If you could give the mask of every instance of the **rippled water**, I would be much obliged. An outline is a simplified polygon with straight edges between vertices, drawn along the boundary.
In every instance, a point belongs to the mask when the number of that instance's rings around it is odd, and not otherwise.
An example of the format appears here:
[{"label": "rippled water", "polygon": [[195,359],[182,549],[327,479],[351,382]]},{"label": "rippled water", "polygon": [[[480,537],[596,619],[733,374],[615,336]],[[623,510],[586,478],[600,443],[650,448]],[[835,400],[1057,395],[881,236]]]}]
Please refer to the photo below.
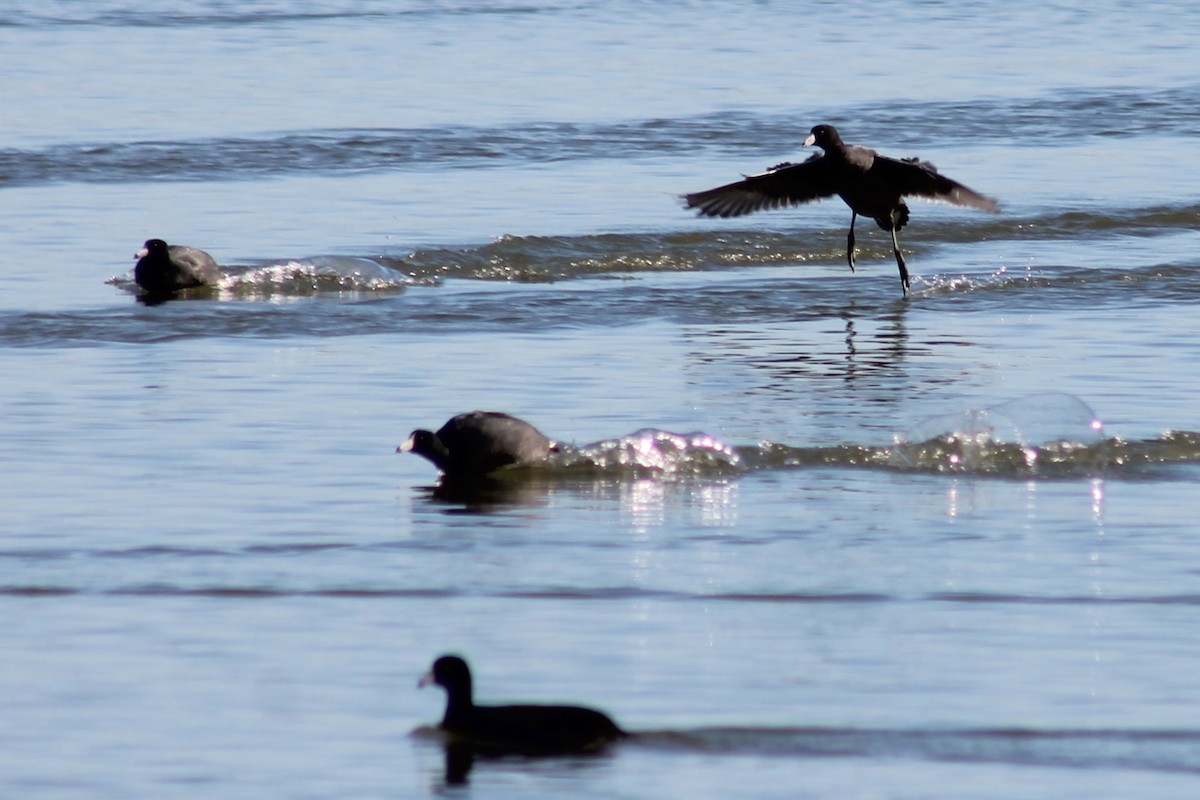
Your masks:
[{"label": "rippled water", "polygon": [[[1200,295],[1200,195],[1193,179],[1200,98],[1192,54],[1200,13],[1188,5],[1092,3],[786,4],[44,1],[0,8],[0,233],[0,400],[0,521],[0,795],[19,797],[417,797],[450,792],[491,797],[1193,798],[1200,787],[1196,628],[1200,446],[1195,309]],[[803,134],[820,121],[894,156],[917,156],[1002,203],[999,217],[917,202],[900,240],[915,280],[902,300],[887,234],[860,225],[857,273],[845,267],[848,210],[838,201],[732,220],[695,219],[679,197],[800,156]],[[444,698],[414,685],[436,655],[457,650],[472,660],[480,698],[584,702],[605,709],[638,736],[597,758],[478,760],[462,775],[435,731]],[[519,414],[564,444],[550,461],[466,491],[439,485],[431,464],[393,452],[410,431],[477,407]],[[139,301],[130,257],[151,236],[205,248],[222,264],[222,283],[157,305]]]}]

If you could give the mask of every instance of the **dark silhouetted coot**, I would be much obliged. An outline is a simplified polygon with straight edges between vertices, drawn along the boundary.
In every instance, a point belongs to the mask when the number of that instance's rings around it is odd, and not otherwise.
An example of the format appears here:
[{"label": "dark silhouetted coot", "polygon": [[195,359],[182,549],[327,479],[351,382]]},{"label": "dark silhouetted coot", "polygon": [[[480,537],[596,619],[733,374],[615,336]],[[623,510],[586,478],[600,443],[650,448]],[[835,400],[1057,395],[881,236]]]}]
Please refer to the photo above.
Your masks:
[{"label": "dark silhouetted coot", "polygon": [[435,433],[422,429],[414,430],[408,439],[397,448],[397,452],[413,452],[429,460],[449,478],[455,479],[483,477],[501,468],[535,463],[545,458],[558,445],[529,423],[501,412],[472,411],[453,417]]},{"label": "dark silhouetted coot", "polygon": [[852,209],[852,221],[847,239],[848,259],[852,272],[855,265],[854,223],[858,215],[873,218],[882,229],[890,232],[904,294],[909,290],[909,278],[905,261],[898,246],[897,233],[909,220],[909,209],[902,199],[906,196],[976,208],[995,213],[1000,210],[997,202],[939,174],[932,164],[915,159],[891,159],[864,147],[844,144],[834,126],[818,124],[802,144],[819,146],[825,152],[798,164],[783,163],[761,174],[709,190],[686,195],[686,207],[698,209],[700,215],[723,218],[740,216],[761,210],[801,204],[838,195]]},{"label": "dark silhouetted coot", "polygon": [[445,655],[435,661],[430,671],[419,682],[419,687],[434,683],[444,688],[447,694],[446,710],[440,727],[448,733],[483,747],[530,755],[577,753],[596,751],[613,741],[629,735],[603,712],[579,706],[527,705],[484,706],[473,703],[472,680],[468,664],[459,656]]},{"label": "dark silhouetted coot", "polygon": [[182,245],[169,245],[161,239],[149,239],[133,258],[138,259],[134,272],[135,281],[145,291],[154,295],[168,294],[185,289],[217,284],[222,276],[216,261],[207,253],[196,248]]}]

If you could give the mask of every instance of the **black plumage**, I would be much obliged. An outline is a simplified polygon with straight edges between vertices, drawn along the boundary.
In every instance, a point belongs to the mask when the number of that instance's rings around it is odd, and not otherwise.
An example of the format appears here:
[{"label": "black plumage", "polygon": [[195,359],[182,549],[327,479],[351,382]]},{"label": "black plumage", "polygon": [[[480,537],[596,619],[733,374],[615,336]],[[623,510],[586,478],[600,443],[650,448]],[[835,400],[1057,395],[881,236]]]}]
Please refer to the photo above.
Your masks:
[{"label": "black plumage", "polygon": [[215,285],[219,282],[221,275],[217,262],[205,251],[185,245],[169,245],[162,239],[149,239],[133,257],[138,260],[134,270],[135,281],[143,290],[152,295],[164,295],[190,288]]},{"label": "black plumage", "polygon": [[414,430],[406,441],[397,448],[397,452],[412,452],[429,460],[451,479],[481,478],[502,468],[531,464],[542,460],[558,446],[528,422],[501,412],[472,411],[453,417],[435,433],[424,429]]},{"label": "black plumage", "polygon": [[855,266],[854,222],[859,214],[871,218],[884,230],[890,232],[904,294],[909,290],[909,277],[905,261],[898,246],[897,233],[909,220],[909,209],[902,198],[911,197],[975,208],[995,213],[1000,210],[997,202],[937,172],[932,164],[916,159],[892,159],[865,147],[845,144],[833,125],[817,125],[804,142],[804,146],[816,145],[825,152],[800,163],[783,163],[761,174],[709,190],[686,195],[686,207],[697,209],[700,215],[727,218],[839,196],[852,210],[851,226],[847,238],[848,260],[852,272]]},{"label": "black plumage", "polygon": [[419,686],[437,684],[445,689],[447,696],[446,710],[440,727],[453,737],[486,749],[533,755],[547,755],[594,752],[627,735],[608,715],[597,710],[579,706],[526,704],[494,706],[475,705],[473,697],[472,677],[467,663],[459,656],[445,655],[435,661],[430,671],[419,681]]}]

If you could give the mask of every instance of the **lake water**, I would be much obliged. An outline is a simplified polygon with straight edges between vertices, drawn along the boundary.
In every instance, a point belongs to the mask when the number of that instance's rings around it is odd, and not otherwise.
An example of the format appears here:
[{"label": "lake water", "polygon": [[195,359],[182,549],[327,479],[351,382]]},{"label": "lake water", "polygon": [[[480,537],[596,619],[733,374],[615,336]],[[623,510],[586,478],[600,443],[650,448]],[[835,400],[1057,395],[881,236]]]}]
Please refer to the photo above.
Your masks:
[{"label": "lake water", "polygon": [[[1195,798],[1200,790],[1200,406],[1200,153],[1200,88],[1194,58],[1200,6],[1176,3],[763,3],[39,0],[0,7],[0,448],[0,796],[30,798],[268,797],[923,798]],[[799,142],[820,121],[894,156],[918,155],[1002,204],[1001,216],[915,202],[901,240],[915,281],[903,300],[887,234],[860,223],[858,272],[844,264],[849,211],[839,200],[732,220],[695,219],[678,198],[804,154]],[[573,701],[601,707],[639,736],[596,758],[483,760],[449,786],[436,725],[445,699],[415,681],[445,651],[468,656],[481,700]],[[479,496],[447,495],[429,463],[393,450],[411,431],[475,408],[514,412],[572,448]],[[220,289],[156,305],[136,301],[130,256],[152,236],[205,248],[224,266]]]}]

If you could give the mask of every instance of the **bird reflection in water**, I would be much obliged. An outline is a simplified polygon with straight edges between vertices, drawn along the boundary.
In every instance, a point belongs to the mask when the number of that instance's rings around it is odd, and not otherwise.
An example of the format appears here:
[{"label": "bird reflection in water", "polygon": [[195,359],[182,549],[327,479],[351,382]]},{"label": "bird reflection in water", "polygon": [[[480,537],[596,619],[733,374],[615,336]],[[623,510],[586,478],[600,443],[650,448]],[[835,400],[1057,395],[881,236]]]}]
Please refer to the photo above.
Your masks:
[{"label": "bird reflection in water", "polygon": [[573,769],[608,761],[612,754],[606,750],[589,753],[560,754],[515,752],[498,747],[486,747],[474,742],[448,737],[442,744],[444,763],[443,781],[445,786],[450,787],[466,785],[472,772],[479,763],[532,763],[552,760]]}]

